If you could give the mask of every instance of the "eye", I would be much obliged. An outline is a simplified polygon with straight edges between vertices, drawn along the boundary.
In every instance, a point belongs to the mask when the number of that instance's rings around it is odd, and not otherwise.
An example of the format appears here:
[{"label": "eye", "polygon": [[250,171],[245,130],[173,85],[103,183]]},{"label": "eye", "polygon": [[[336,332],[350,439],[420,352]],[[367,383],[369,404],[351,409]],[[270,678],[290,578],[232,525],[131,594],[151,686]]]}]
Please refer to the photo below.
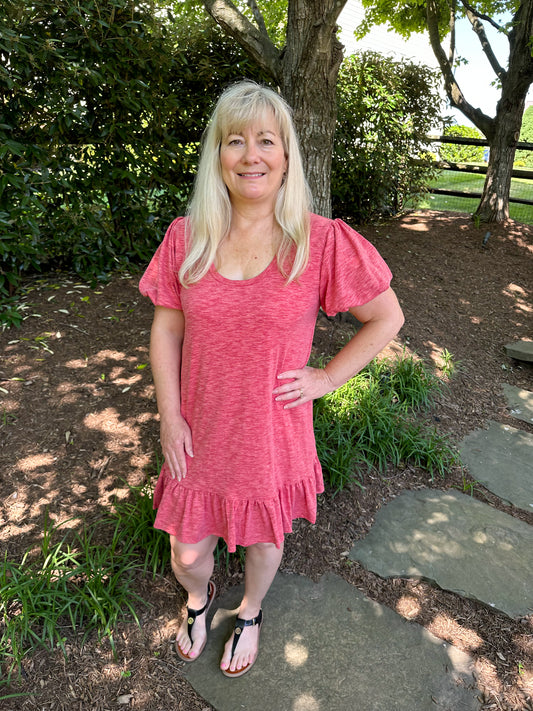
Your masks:
[{"label": "eye", "polygon": [[264,145],[274,145],[274,143],[271,139],[267,138],[265,138],[261,140]]},{"label": "eye", "polygon": [[228,138],[227,142],[229,146],[234,145],[239,145],[242,143],[242,139],[238,137],[233,137],[235,138]]}]

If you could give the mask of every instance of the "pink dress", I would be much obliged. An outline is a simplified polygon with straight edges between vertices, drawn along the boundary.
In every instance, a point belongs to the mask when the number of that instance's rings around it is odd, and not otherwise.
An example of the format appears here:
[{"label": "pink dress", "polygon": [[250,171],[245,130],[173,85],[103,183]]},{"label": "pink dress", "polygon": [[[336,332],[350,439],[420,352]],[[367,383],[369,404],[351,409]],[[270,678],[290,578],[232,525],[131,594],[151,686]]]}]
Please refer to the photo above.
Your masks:
[{"label": "pink dress", "polygon": [[280,384],[277,374],[307,365],[319,306],[330,316],[368,302],[389,288],[391,271],[371,244],[341,221],[311,215],[310,260],[299,280],[287,285],[274,260],[260,275],[247,280],[229,280],[212,268],[198,283],[183,289],[177,277],[184,254],[184,230],[187,218],[175,219],[140,282],[140,291],[157,305],[183,310],[185,318],[181,379],[182,413],[192,429],[194,458],[187,457],[188,476],[180,482],[172,480],[164,464],[155,491],[156,527],[176,536],[183,543],[195,543],[212,534],[224,538],[229,550],[259,542],[274,542],[279,548],[286,533],[291,532],[293,519],[302,517],[314,523],[316,516],[316,495],[324,490],[322,472],[315,448],[312,401],[287,411],[274,397],[271,391]]}]

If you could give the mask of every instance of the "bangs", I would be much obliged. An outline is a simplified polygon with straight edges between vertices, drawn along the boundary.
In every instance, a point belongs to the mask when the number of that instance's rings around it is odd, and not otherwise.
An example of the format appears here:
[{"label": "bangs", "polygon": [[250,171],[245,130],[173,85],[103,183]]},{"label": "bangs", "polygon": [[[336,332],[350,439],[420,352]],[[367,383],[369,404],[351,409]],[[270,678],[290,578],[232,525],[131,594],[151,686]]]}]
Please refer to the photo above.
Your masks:
[{"label": "bangs", "polygon": [[252,124],[260,124],[264,121],[269,120],[273,117],[278,128],[286,152],[287,150],[287,130],[285,117],[283,113],[279,111],[274,102],[269,97],[256,92],[237,97],[228,96],[226,101],[221,101],[217,108],[215,120],[217,138],[219,143],[231,134],[240,134]]}]

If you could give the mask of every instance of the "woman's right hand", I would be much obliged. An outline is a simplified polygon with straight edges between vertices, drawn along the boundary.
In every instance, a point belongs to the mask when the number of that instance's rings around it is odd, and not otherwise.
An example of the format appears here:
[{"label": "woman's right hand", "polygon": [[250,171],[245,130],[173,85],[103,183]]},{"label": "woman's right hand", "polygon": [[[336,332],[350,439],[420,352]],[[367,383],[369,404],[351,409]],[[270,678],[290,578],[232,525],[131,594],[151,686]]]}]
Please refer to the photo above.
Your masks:
[{"label": "woman's right hand", "polygon": [[186,454],[193,458],[192,435],[191,430],[185,419],[181,415],[178,418],[170,420],[166,419],[161,419],[160,435],[162,451],[172,479],[176,479],[180,482],[186,475],[187,471]]}]

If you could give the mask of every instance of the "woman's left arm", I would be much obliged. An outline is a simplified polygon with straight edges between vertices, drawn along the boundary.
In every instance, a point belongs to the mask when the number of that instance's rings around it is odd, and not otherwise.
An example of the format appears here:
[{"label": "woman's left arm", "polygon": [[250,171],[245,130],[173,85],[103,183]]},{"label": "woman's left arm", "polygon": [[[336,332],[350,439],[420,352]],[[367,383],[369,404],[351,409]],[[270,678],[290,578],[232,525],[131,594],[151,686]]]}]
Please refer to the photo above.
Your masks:
[{"label": "woman's left arm", "polygon": [[284,408],[289,409],[318,398],[335,390],[357,374],[366,365],[391,341],[404,323],[403,313],[393,290],[390,288],[363,306],[354,307],[349,310],[363,325],[353,337],[323,369],[306,366],[302,369],[287,371],[278,375],[279,380],[292,380],[274,389],[274,394],[277,401],[290,401]]}]

